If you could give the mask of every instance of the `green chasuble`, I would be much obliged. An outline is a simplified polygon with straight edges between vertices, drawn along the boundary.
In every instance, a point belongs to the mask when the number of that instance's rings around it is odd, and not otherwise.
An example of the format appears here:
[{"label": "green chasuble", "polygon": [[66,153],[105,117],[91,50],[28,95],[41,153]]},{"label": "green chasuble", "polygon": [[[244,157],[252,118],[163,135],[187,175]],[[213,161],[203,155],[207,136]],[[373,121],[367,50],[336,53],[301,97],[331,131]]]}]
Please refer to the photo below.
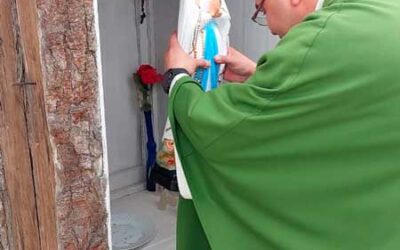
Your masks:
[{"label": "green chasuble", "polygon": [[193,200],[180,200],[178,220],[178,250],[258,250],[281,249],[312,250],[400,250],[400,0],[327,0],[323,9],[312,14],[288,33],[274,50],[260,57],[256,73],[243,84],[226,84],[210,92],[203,92],[198,84],[189,77],[181,78],[173,88],[170,96],[169,115],[177,147]]}]

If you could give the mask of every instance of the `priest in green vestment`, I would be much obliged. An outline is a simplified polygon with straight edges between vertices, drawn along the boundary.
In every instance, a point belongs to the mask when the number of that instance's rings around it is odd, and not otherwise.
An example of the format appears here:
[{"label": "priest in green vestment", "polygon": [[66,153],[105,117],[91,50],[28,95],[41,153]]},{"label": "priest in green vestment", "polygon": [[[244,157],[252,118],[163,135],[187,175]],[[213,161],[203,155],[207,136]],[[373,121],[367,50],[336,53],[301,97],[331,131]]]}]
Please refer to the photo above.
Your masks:
[{"label": "priest in green vestment", "polygon": [[226,78],[244,83],[227,83],[207,93],[189,76],[198,67],[206,67],[205,61],[195,60],[184,53],[173,35],[166,56],[166,67],[170,69],[162,84],[169,93],[169,115],[179,157],[192,199],[181,199],[179,204],[177,246],[178,250],[263,250],[282,249],[305,250],[400,250],[400,0],[326,0],[318,10],[318,0],[257,0],[254,20],[265,14],[271,31],[283,37],[276,48],[262,56],[255,67],[233,48],[229,57],[215,59],[226,64]]}]

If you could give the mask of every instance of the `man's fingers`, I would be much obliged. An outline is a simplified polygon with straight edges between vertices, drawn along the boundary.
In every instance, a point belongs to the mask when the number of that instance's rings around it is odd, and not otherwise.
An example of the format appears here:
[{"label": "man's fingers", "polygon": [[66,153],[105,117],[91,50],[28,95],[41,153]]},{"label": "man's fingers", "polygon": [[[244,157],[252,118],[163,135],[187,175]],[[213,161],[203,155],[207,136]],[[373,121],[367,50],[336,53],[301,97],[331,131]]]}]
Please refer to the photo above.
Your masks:
[{"label": "man's fingers", "polygon": [[200,59],[201,60],[197,60],[197,67],[203,68],[207,68],[211,65],[210,64],[208,61]]},{"label": "man's fingers", "polygon": [[225,80],[229,82],[234,82],[241,83],[246,81],[247,79],[247,77],[236,74],[229,70],[226,70],[224,73],[223,77],[224,79]]},{"label": "man's fingers", "polygon": [[215,62],[219,64],[230,64],[234,62],[234,58],[237,58],[238,52],[237,50],[232,47],[230,47],[229,46],[227,55],[219,55],[214,58]]},{"label": "man's fingers", "polygon": [[221,64],[227,64],[231,63],[231,58],[229,56],[219,55],[214,58],[214,59],[216,63]]}]

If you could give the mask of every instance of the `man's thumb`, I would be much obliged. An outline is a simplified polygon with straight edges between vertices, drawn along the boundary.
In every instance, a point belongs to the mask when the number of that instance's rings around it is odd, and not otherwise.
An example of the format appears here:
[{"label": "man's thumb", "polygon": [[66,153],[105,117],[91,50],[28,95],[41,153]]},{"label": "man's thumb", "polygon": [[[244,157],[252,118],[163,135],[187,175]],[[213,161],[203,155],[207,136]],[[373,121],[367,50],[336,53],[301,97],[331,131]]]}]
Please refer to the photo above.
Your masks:
[{"label": "man's thumb", "polygon": [[219,55],[214,58],[214,59],[216,63],[221,64],[226,64],[230,63],[230,58],[227,56],[221,55]]}]

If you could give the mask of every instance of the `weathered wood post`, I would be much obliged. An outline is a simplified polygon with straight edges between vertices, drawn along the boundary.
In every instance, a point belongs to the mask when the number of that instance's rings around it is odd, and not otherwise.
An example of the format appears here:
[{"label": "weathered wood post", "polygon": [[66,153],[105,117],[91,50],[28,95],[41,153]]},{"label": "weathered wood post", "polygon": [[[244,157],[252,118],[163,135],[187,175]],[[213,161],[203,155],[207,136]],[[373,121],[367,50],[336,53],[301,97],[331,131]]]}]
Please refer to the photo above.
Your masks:
[{"label": "weathered wood post", "polygon": [[108,239],[106,199],[107,174],[104,170],[101,120],[95,28],[94,5],[93,0],[0,0],[0,111],[0,249],[108,249]]}]

